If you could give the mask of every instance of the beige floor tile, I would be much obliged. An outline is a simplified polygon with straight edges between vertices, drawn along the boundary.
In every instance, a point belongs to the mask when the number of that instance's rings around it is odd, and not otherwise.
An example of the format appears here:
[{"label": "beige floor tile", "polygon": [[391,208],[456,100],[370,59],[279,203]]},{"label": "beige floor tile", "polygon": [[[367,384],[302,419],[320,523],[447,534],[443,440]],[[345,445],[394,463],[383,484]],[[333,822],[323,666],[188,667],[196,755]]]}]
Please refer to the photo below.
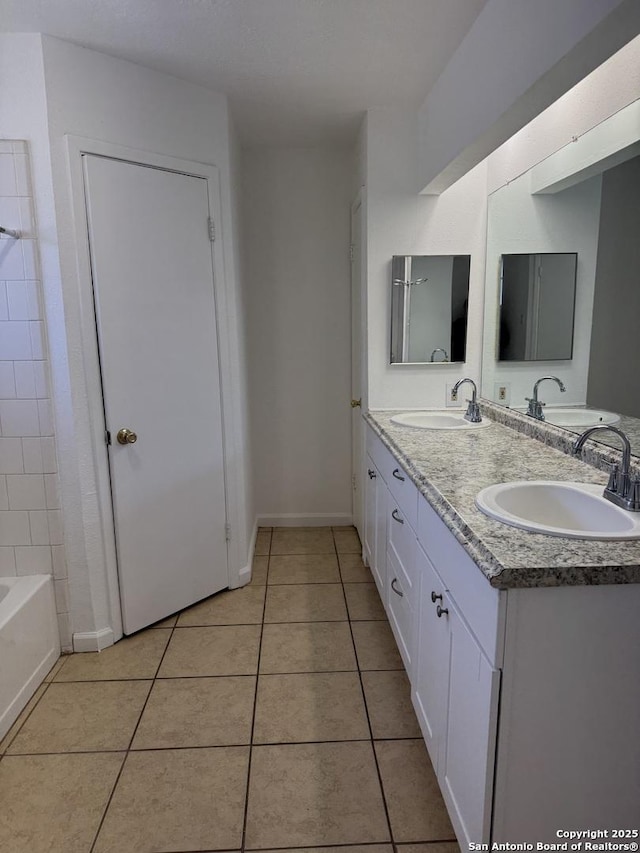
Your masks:
[{"label": "beige floor tile", "polygon": [[251,675],[256,673],[261,629],[260,625],[241,625],[239,626],[226,626],[179,628],[175,629],[159,672],[159,678],[186,677],[200,677],[224,675]]},{"label": "beige floor tile", "polygon": [[53,683],[29,718],[7,752],[13,754],[94,751],[120,751],[128,748],[151,686],[151,681],[128,681],[62,683]]},{"label": "beige floor tile", "polygon": [[349,626],[346,622],[333,623],[308,623],[271,624],[264,626],[260,664],[260,673],[284,673],[355,670],[357,666]]},{"label": "beige floor tile", "polygon": [[397,845],[398,853],[460,853],[460,848],[456,840],[452,842],[436,842],[421,844],[407,844]]},{"label": "beige floor tile", "polygon": [[269,555],[272,536],[272,532],[270,528],[265,529],[260,529],[257,534],[254,552],[254,556],[258,556]]},{"label": "beige floor tile", "polygon": [[286,622],[339,621],[348,620],[342,585],[343,584],[312,584],[268,586],[265,611],[265,623]]},{"label": "beige floor tile", "polygon": [[359,621],[382,620],[386,620],[386,615],[377,588],[376,584],[372,582],[368,584],[360,583],[345,583],[344,587],[350,619]]},{"label": "beige floor tile", "polygon": [[423,740],[380,741],[375,743],[375,747],[393,834],[396,842],[448,841],[456,838]]},{"label": "beige floor tile", "polygon": [[6,752],[23,725],[46,691],[48,687],[48,683],[43,683],[37,689],[27,704],[23,709],[0,743],[0,757]]},{"label": "beige floor tile", "polygon": [[12,853],[87,853],[90,849],[124,757],[124,753],[26,756],[5,756],[0,763],[0,800],[2,804],[2,814],[0,818],[0,850]]},{"label": "beige floor tile", "polygon": [[178,617],[178,613],[173,615],[156,623],[151,627],[155,628],[162,628],[166,629],[175,627]]},{"label": "beige floor tile", "polygon": [[347,743],[301,744],[278,746],[258,746],[253,749],[248,803],[246,849],[271,847],[382,842],[390,840],[371,743]]},{"label": "beige floor tile", "polygon": [[341,579],[338,569],[338,562],[335,554],[320,554],[318,555],[283,555],[273,556],[270,561],[269,580],[269,585],[284,584],[306,584],[339,583]]},{"label": "beige floor tile", "polygon": [[157,851],[174,851],[237,848],[241,846],[249,747],[221,747],[212,749],[167,750],[129,753],[95,846],[95,853],[150,853]]},{"label": "beige floor tile", "polygon": [[400,738],[421,738],[421,731],[412,705],[410,684],[405,671],[394,671],[362,672],[362,679],[373,736],[377,739]]},{"label": "beige floor tile", "polygon": [[149,629],[132,636],[124,638],[112,646],[100,652],[92,652],[69,655],[61,669],[55,677],[54,682],[125,679],[145,679],[154,677],[171,634],[168,630]]},{"label": "beige floor tile", "polygon": [[373,582],[373,577],[369,568],[365,566],[360,555],[355,553],[351,554],[339,554],[338,556],[341,578],[344,583],[368,583]]},{"label": "beige floor tile", "polygon": [[[302,848],[287,848],[285,853],[393,853],[393,849],[392,845],[383,844],[375,845],[357,845],[324,847]],[[273,850],[271,851],[261,851],[261,853],[283,853],[282,849],[278,851]]]},{"label": "beige floor tile", "polygon": [[335,554],[335,550],[331,528],[325,527],[315,528],[274,528],[271,544],[271,555],[296,554]]},{"label": "beige floor tile", "polygon": [[249,676],[232,677],[169,679],[155,682],[136,733],[132,749],[155,749],[171,747],[198,747],[245,744],[250,742],[256,678]]},{"label": "beige floor tile", "polygon": [[53,681],[58,672],[64,664],[66,660],[67,655],[61,655],[47,675],[44,680],[46,683]]},{"label": "beige floor tile", "polygon": [[252,574],[250,582],[252,586],[264,586],[267,582],[269,563],[269,556],[254,556],[252,563]]},{"label": "beige floor tile", "polygon": [[369,731],[359,678],[356,672],[328,672],[287,675],[262,675],[259,679],[254,730],[254,743],[279,743],[368,739]]},{"label": "beige floor tile", "polygon": [[351,623],[359,666],[360,670],[400,670],[404,668],[395,640],[388,622],[382,621],[364,621]]},{"label": "beige floor tile", "polygon": [[263,616],[265,590],[265,586],[257,586],[248,585],[241,588],[218,593],[194,605],[181,613],[178,620],[178,627],[223,625],[261,624]]},{"label": "beige floor tile", "polygon": [[345,554],[349,553],[358,554],[362,554],[362,548],[360,540],[356,530],[352,528],[333,528],[333,532],[336,548],[338,554]]}]

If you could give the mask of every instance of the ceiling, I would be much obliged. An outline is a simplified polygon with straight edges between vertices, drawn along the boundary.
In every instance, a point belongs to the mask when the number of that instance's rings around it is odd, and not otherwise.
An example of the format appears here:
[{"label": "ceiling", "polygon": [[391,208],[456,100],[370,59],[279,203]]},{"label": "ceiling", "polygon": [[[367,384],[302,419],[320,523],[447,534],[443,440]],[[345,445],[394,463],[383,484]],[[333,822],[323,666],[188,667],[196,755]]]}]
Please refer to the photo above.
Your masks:
[{"label": "ceiling", "polygon": [[487,0],[0,0],[0,30],[7,32],[42,32],[194,82],[227,94],[244,145],[312,145],[343,144],[353,139],[364,110],[379,107],[420,105]]}]

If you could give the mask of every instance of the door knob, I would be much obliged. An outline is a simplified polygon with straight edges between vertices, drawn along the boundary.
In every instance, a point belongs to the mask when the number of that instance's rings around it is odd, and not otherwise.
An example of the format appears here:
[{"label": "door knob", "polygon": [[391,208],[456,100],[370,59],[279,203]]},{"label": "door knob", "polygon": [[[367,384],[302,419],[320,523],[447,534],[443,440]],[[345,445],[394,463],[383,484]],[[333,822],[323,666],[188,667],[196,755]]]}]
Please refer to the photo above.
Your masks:
[{"label": "door knob", "polygon": [[117,440],[120,445],[132,444],[137,441],[137,434],[133,431],[126,428],[121,428],[117,433]]}]

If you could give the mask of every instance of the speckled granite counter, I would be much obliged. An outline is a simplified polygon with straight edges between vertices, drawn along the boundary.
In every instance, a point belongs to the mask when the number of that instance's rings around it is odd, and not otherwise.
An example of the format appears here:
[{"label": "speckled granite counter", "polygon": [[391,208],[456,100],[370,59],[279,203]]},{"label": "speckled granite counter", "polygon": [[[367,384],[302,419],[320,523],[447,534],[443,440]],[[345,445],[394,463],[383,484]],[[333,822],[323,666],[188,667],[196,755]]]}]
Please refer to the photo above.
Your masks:
[{"label": "speckled granite counter", "polygon": [[565,480],[606,484],[606,473],[497,422],[493,422],[489,428],[475,431],[419,430],[394,425],[390,420],[394,412],[370,412],[363,417],[405,469],[419,490],[476,563],[492,585],[498,588],[635,583],[640,583],[640,541],[624,542],[583,541],[527,532],[493,520],[477,510],[474,500],[479,490],[495,483],[519,480]]}]

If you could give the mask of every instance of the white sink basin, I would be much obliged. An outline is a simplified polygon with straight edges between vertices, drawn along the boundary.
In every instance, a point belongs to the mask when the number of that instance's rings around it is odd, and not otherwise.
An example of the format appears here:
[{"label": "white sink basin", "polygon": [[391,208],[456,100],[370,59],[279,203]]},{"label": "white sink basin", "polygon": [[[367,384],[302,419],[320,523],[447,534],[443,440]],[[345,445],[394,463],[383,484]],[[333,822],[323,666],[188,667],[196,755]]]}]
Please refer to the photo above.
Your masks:
[{"label": "white sink basin", "polygon": [[391,418],[391,422],[397,425],[416,429],[437,430],[464,430],[484,428],[491,425],[491,421],[485,419],[479,423],[472,423],[466,420],[463,412],[432,411],[434,412],[412,412],[395,415]]},{"label": "white sink basin", "polygon": [[[614,425],[620,422],[620,416],[610,411],[572,407],[546,407],[544,410],[545,422],[565,428],[583,429],[600,424]],[[526,407],[519,407],[519,411],[526,412]]]},{"label": "white sink basin", "polygon": [[485,514],[506,524],[528,530],[566,538],[611,540],[640,538],[640,513],[632,513],[616,506],[604,498],[602,485],[567,482],[539,481],[518,481],[490,486],[480,491],[476,497],[476,505]]}]

